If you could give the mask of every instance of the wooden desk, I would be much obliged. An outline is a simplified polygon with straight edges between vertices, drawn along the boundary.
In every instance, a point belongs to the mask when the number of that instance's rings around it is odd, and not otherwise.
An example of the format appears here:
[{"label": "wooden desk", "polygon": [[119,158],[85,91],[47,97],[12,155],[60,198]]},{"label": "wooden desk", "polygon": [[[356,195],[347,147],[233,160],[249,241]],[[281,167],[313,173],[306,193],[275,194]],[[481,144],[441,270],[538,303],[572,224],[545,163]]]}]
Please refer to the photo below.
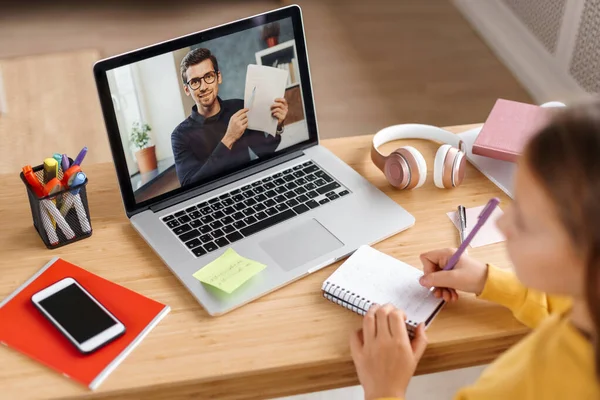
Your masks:
[{"label": "wooden desk", "polygon": [[[172,311],[112,374],[96,392],[91,392],[23,355],[9,348],[0,348],[0,385],[2,398],[67,398],[72,396],[100,398],[172,399],[187,398],[251,399],[273,397],[354,385],[357,381],[348,347],[349,332],[360,325],[361,317],[325,300],[320,293],[321,282],[340,264],[335,264],[221,317],[211,318],[183,287],[133,229],[124,215],[113,169],[110,164],[86,165],[89,179],[88,192],[94,233],[92,237],[54,251],[46,250],[33,227],[24,189],[16,174],[0,176],[5,186],[0,195],[0,238],[2,258],[0,269],[0,299],[5,297],[54,256],[60,256],[97,274],[171,306]],[[460,203],[468,207],[484,204],[492,195],[501,198],[501,206],[506,206],[509,199],[470,165],[465,183],[456,190],[441,190],[434,187],[430,171],[426,185],[418,190],[408,192],[394,191],[369,160],[370,135],[323,141],[325,145],[416,217],[416,226],[379,244],[376,248],[420,268],[418,253],[438,247],[457,246],[457,232],[445,214]],[[418,374],[488,363],[528,332],[502,307],[464,295],[458,303],[446,306],[428,330],[429,346],[418,368]],[[470,250],[470,254],[500,266],[509,267],[503,244]],[[436,144],[422,141],[405,141],[422,151],[428,163],[432,164]],[[467,127],[454,127],[453,131],[462,131]],[[394,142],[389,149],[399,146]]]}]

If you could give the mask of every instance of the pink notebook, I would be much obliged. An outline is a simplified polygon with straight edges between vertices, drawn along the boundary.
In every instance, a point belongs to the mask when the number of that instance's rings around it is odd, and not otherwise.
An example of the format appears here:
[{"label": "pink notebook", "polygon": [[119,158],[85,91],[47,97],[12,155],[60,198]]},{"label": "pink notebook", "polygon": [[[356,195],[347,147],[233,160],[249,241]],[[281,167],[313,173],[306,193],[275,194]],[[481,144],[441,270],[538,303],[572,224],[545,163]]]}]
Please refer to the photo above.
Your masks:
[{"label": "pink notebook", "polygon": [[534,105],[501,99],[498,99],[473,145],[472,150],[473,154],[511,162],[516,162],[528,140],[547,124],[557,109],[545,108]]}]

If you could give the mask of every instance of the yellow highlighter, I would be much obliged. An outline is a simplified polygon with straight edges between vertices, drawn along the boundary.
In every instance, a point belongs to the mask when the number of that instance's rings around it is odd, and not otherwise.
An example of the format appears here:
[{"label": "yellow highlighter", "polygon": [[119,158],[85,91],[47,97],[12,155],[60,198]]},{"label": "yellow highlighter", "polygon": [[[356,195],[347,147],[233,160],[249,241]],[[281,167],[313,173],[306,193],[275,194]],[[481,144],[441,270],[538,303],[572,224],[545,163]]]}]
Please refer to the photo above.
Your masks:
[{"label": "yellow highlighter", "polygon": [[50,182],[53,178],[58,178],[58,162],[53,158],[46,158],[44,161],[44,174],[43,172],[44,180],[44,184],[46,184]]}]

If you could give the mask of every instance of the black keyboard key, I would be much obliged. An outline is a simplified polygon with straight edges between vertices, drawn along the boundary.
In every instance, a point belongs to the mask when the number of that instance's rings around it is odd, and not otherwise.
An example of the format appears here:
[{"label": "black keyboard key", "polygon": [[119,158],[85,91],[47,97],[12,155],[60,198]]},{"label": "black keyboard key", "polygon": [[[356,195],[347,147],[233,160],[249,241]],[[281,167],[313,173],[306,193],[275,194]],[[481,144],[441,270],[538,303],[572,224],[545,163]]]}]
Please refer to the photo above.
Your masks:
[{"label": "black keyboard key", "polygon": [[276,209],[280,212],[287,210],[289,208],[286,204],[282,203],[276,206]]},{"label": "black keyboard key", "polygon": [[209,206],[203,208],[199,211],[203,214],[201,215],[207,215],[211,213],[212,211],[211,207],[207,207]]},{"label": "black keyboard key", "polygon": [[283,186],[279,186],[275,188],[275,191],[279,194],[281,194],[287,191],[287,189]]},{"label": "black keyboard key", "polygon": [[210,222],[210,227],[213,229],[221,228],[223,225],[224,224],[220,221],[215,221],[211,223]]},{"label": "black keyboard key", "polygon": [[266,194],[260,194],[256,196],[255,197],[254,199],[258,202],[262,202],[266,200],[268,198],[264,195]]},{"label": "black keyboard key", "polygon": [[324,171],[320,170],[319,170],[314,174],[318,177],[323,177],[327,175]]},{"label": "black keyboard key", "polygon": [[211,204],[215,203],[219,201],[218,197],[214,197],[216,198],[213,198],[209,200],[208,201],[209,204]]},{"label": "black keyboard key", "polygon": [[314,200],[308,200],[310,201],[306,202],[306,205],[312,209],[313,209],[319,206],[319,203]]},{"label": "black keyboard key", "polygon": [[188,215],[193,219],[196,219],[201,217],[202,215],[200,211],[197,210],[192,212]]},{"label": "black keyboard key", "polygon": [[218,245],[220,247],[224,247],[228,245],[229,245],[229,241],[224,237],[221,237],[215,241],[216,245]]},{"label": "black keyboard key", "polygon": [[297,196],[297,194],[293,191],[289,191],[285,193],[285,197],[289,199],[290,199]]},{"label": "black keyboard key", "polygon": [[189,223],[192,228],[197,228],[201,226],[202,224],[200,220],[193,220]]},{"label": "black keyboard key", "polygon": [[224,224],[231,224],[234,220],[235,219],[231,216],[227,216],[223,218],[222,217],[221,222]]},{"label": "black keyboard key", "polygon": [[218,238],[225,235],[221,229],[215,229],[211,234],[214,238]]},{"label": "black keyboard key", "polygon": [[189,207],[184,210],[188,213],[190,213],[196,210],[197,207],[195,206],[196,205]]},{"label": "black keyboard key", "polygon": [[313,183],[308,183],[305,187],[305,189],[309,190],[313,190],[316,189],[316,185]]},{"label": "black keyboard key", "polygon": [[285,184],[286,181],[282,178],[277,178],[279,179],[275,179],[274,183],[277,187],[278,186]]},{"label": "black keyboard key", "polygon": [[248,236],[272,226],[295,216],[296,215],[291,209],[286,211],[278,214],[263,220],[255,224],[242,229],[240,232],[245,236]]},{"label": "black keyboard key", "polygon": [[253,209],[249,207],[249,208],[244,209],[243,211],[244,215],[248,216],[253,214],[255,213],[254,209]]},{"label": "black keyboard key", "polygon": [[261,211],[267,208],[266,207],[264,204],[260,203],[256,205],[252,208],[256,211]]},{"label": "black keyboard key", "polygon": [[335,192],[332,191],[325,194],[328,198],[329,198],[334,195],[335,195]]},{"label": "black keyboard key", "polygon": [[309,209],[306,205],[302,204],[292,208],[298,214],[305,213],[303,212],[309,211]]},{"label": "black keyboard key", "polygon": [[302,167],[302,165],[297,165],[292,168],[294,172],[295,171],[300,170]]},{"label": "black keyboard key", "polygon": [[254,188],[254,192],[258,194],[265,192],[265,188],[262,186],[258,186]]},{"label": "black keyboard key", "polygon": [[255,199],[251,198],[247,200],[243,203],[247,205],[245,206],[251,206],[256,204],[257,203]]},{"label": "black keyboard key", "polygon": [[236,189],[230,192],[231,197],[232,196],[237,195],[242,191],[240,189]]},{"label": "black keyboard key", "polygon": [[246,191],[250,189],[251,187],[251,185],[246,185],[242,187],[241,188],[242,191]]},{"label": "black keyboard key", "polygon": [[225,215],[230,215],[236,212],[236,210],[232,207],[226,207],[223,211]]},{"label": "black keyboard key", "polygon": [[244,214],[240,212],[237,212],[231,216],[236,220],[242,220],[240,219],[244,218]]},{"label": "black keyboard key", "polygon": [[304,163],[303,162],[302,166],[305,167],[312,165],[313,165],[312,161],[308,161]]},{"label": "black keyboard key", "polygon": [[227,234],[231,233],[235,231],[235,229],[232,225],[228,225],[224,227],[223,226],[222,231],[226,234]]},{"label": "black keyboard key", "polygon": [[307,174],[312,173],[319,170],[318,166],[312,165],[305,168],[303,169],[303,173],[304,172]]},{"label": "black keyboard key", "polygon": [[186,214],[185,211],[180,211],[174,214],[174,216],[178,218],[179,217],[184,216]]},{"label": "black keyboard key", "polygon": [[272,177],[274,178],[278,178],[282,176],[282,174],[280,171],[279,173],[275,173]]},{"label": "black keyboard key", "polygon": [[344,190],[340,192],[339,193],[340,196],[344,196],[350,193],[349,192],[348,190]]},{"label": "black keyboard key", "polygon": [[210,232],[213,229],[208,225],[204,225],[200,227],[199,230],[202,234],[206,234]]},{"label": "black keyboard key", "polygon": [[320,195],[315,191],[314,190],[309,192],[308,191],[307,196],[312,199],[313,198],[317,197]]},{"label": "black keyboard key", "polygon": [[326,196],[331,200],[334,200],[339,198],[340,196],[334,193],[331,195]]},{"label": "black keyboard key", "polygon": [[262,220],[266,218],[267,218],[267,214],[266,213],[261,211],[262,212],[258,212],[255,216],[258,220]]},{"label": "black keyboard key", "polygon": [[260,185],[261,185],[261,181],[256,181],[255,183],[254,181],[251,185],[252,187],[256,187]]},{"label": "black keyboard key", "polygon": [[207,224],[215,220],[214,219],[212,216],[208,215],[203,217],[202,216],[201,221],[205,224]]},{"label": "black keyboard key", "polygon": [[222,211],[218,211],[212,214],[212,218],[219,219],[225,216],[224,212]]},{"label": "black keyboard key", "polygon": [[250,197],[254,196],[255,193],[253,191],[249,190],[243,192],[243,196],[246,198],[250,198]]},{"label": "black keyboard key", "polygon": [[292,172],[292,171],[291,167],[290,169],[287,169],[283,171],[282,170],[283,174],[288,174]]},{"label": "black keyboard key", "polygon": [[320,194],[324,194],[340,187],[340,186],[337,182],[333,182],[321,187],[319,187],[316,191]]},{"label": "black keyboard key", "polygon": [[203,244],[207,243],[213,240],[213,237],[209,234],[205,234],[201,236],[200,236],[199,240],[200,239]]},{"label": "black keyboard key", "polygon": [[184,224],[173,229],[173,231],[176,235],[180,235],[191,230],[192,229],[189,224]]},{"label": "black keyboard key", "polygon": [[246,226],[245,222],[241,221],[237,221],[233,223],[233,225],[236,229],[240,229]]},{"label": "black keyboard key", "polygon": [[179,238],[181,241],[186,242],[201,235],[201,233],[196,229],[194,229],[180,235]]},{"label": "black keyboard key", "polygon": [[232,243],[243,238],[242,234],[238,232],[234,232],[226,236],[226,238]]},{"label": "black keyboard key", "polygon": [[265,178],[261,181],[264,182],[269,182],[274,178],[272,177],[268,177],[266,178]]},{"label": "black keyboard key", "polygon": [[290,174],[291,175],[285,175],[283,179],[287,182],[289,182],[295,179],[295,177],[294,176]]},{"label": "black keyboard key", "polygon": [[183,224],[191,221],[191,218],[189,216],[185,215],[179,218],[178,219],[179,222]]},{"label": "black keyboard key", "polygon": [[300,178],[305,175],[304,172],[300,171],[295,171],[293,174],[294,177],[296,178]]},{"label": "black keyboard key", "polygon": [[199,257],[208,253],[206,251],[203,247],[196,247],[198,248],[194,248],[192,251],[196,257]]},{"label": "black keyboard key", "polygon": [[318,178],[315,175],[311,174],[309,175],[307,175],[303,178],[310,182],[314,181]]},{"label": "black keyboard key", "polygon": [[184,244],[190,249],[192,249],[201,245],[201,243],[199,239],[194,239],[187,242]]},{"label": "black keyboard key", "polygon": [[223,200],[224,199],[230,197],[230,194],[228,193],[226,193],[224,194],[220,196],[219,195],[219,199]]},{"label": "black keyboard key", "polygon": [[314,180],[315,185],[319,187],[325,185],[327,182],[323,179],[320,178],[315,181]]},{"label": "black keyboard key", "polygon": [[331,176],[326,175],[323,177],[321,178],[324,179],[326,182],[330,183],[328,182],[332,182],[334,181],[333,178],[329,177]]},{"label": "black keyboard key", "polygon": [[225,207],[219,202],[217,203],[215,203],[211,205],[211,208],[216,211],[221,209]]},{"label": "black keyboard key", "polygon": [[170,228],[174,228],[180,225],[180,224],[177,220],[167,221],[167,226]]},{"label": "black keyboard key", "polygon": [[286,203],[289,207],[293,207],[298,205],[299,204],[297,200],[293,199],[289,199],[291,200],[286,201]]},{"label": "black keyboard key", "polygon": [[276,201],[272,199],[270,199],[266,200],[263,204],[267,207],[271,207],[275,205],[276,203]]},{"label": "black keyboard key", "polygon": [[299,178],[301,179],[297,179],[295,182],[298,186],[302,186],[306,184],[308,182],[303,178]]},{"label": "black keyboard key", "polygon": [[233,195],[233,200],[237,202],[243,201],[245,198],[242,194],[238,194],[234,196]]},{"label": "black keyboard key", "polygon": [[285,185],[285,187],[289,190],[290,190],[294,189],[298,187],[294,182],[290,182]]},{"label": "black keyboard key", "polygon": [[303,194],[307,192],[307,190],[302,187],[295,189],[295,192],[299,195]]},{"label": "black keyboard key", "polygon": [[281,203],[286,201],[287,200],[285,196],[281,195],[278,196],[273,199],[278,203]]},{"label": "black keyboard key", "polygon": [[269,198],[275,197],[277,194],[278,193],[273,190],[270,190],[266,192],[265,195]]},{"label": "black keyboard key", "polygon": [[265,189],[269,190],[274,188],[275,186],[276,185],[272,182],[268,182],[263,185]]},{"label": "black keyboard key", "polygon": [[252,216],[246,217],[243,221],[245,224],[250,225],[256,222],[257,222],[256,218]]},{"label": "black keyboard key", "polygon": [[265,213],[269,216],[275,215],[277,212],[276,208],[274,207],[272,207],[265,210]]},{"label": "black keyboard key", "polygon": [[229,206],[233,204],[234,204],[235,201],[231,198],[227,198],[223,200],[222,199],[222,204],[225,206]]},{"label": "black keyboard key", "polygon": [[318,202],[322,205],[328,203],[330,200],[326,198],[323,199]]},{"label": "black keyboard key", "polygon": [[204,207],[208,206],[208,202],[201,202],[203,203],[199,203],[197,206],[198,209],[204,208]]},{"label": "black keyboard key", "polygon": [[302,203],[306,202],[309,198],[304,194],[301,195],[296,198],[297,202],[298,200],[301,204]]},{"label": "black keyboard key", "polygon": [[167,222],[173,220],[175,218],[174,215],[170,215],[162,218],[163,222]]},{"label": "black keyboard key", "polygon": [[206,244],[205,243],[204,247],[206,251],[210,252],[214,251],[218,249],[218,247],[214,242],[210,242]]},{"label": "black keyboard key", "polygon": [[247,207],[246,206],[243,202],[242,202],[235,204],[234,207],[235,210],[240,211]]}]

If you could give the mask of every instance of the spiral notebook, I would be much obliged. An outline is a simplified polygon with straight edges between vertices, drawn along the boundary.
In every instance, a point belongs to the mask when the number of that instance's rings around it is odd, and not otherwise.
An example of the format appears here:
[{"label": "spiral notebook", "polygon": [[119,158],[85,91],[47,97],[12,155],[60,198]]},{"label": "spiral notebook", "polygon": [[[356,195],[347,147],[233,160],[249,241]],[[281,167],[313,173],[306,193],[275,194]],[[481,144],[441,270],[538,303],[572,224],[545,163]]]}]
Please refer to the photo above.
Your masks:
[{"label": "spiral notebook", "polygon": [[433,293],[419,284],[418,280],[423,274],[420,270],[383,253],[368,246],[362,246],[351,256],[323,283],[322,288],[324,297],[333,302],[359,314],[364,315],[372,304],[383,304],[390,303],[404,311],[407,317],[406,324],[408,330],[411,334],[420,323],[424,322],[427,327],[443,306],[444,301],[433,296]]}]

